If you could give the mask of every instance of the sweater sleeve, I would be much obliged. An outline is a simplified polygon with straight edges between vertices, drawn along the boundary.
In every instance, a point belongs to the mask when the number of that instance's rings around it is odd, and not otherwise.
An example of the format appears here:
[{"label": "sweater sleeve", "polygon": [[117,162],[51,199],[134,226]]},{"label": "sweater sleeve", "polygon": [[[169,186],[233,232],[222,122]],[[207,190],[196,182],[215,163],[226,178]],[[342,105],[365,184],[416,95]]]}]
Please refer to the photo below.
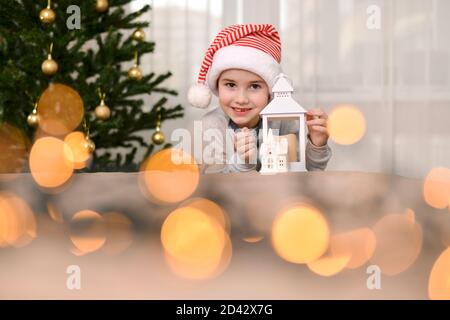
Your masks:
[{"label": "sweater sleeve", "polygon": [[318,147],[313,144],[310,139],[309,134],[307,135],[306,152],[305,150],[306,156],[306,169],[309,171],[322,171],[326,169],[328,163],[331,158],[332,154],[331,148],[327,144],[323,146]]},{"label": "sweater sleeve", "polygon": [[[311,142],[309,134],[307,134],[305,152],[305,163],[307,171],[321,171],[325,170],[330,159],[331,159],[332,153],[331,149],[328,144],[320,147],[316,146]],[[279,125],[281,134],[284,135],[292,133],[296,135],[298,139],[299,124],[298,121],[281,121]]]}]

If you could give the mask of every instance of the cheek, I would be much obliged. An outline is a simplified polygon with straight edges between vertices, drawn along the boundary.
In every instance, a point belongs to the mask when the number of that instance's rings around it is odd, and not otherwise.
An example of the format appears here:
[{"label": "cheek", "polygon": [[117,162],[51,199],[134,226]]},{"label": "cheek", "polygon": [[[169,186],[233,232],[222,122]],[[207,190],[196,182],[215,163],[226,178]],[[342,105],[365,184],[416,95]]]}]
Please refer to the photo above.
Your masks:
[{"label": "cheek", "polygon": [[253,101],[256,106],[260,108],[262,108],[266,106],[269,102],[269,97],[267,93],[263,93],[255,95]]},{"label": "cheek", "polygon": [[221,90],[220,92],[219,90],[219,101],[221,104],[222,105],[227,105],[231,102],[232,98],[232,94],[231,94],[225,90]]}]

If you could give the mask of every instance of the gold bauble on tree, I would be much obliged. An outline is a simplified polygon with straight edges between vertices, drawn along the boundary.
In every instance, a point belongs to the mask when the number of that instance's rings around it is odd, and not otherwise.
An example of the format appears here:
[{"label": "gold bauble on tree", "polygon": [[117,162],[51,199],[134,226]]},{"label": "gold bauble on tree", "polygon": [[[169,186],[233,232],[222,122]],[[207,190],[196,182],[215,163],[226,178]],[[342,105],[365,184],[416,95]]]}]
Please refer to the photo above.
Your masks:
[{"label": "gold bauble on tree", "polygon": [[139,60],[137,49],[135,52],[134,62],[134,66],[130,68],[128,72],[128,77],[131,79],[140,81],[142,77],[142,73],[139,67],[138,68]]},{"label": "gold bauble on tree", "polygon": [[52,42],[49,49],[49,53],[47,59],[42,63],[41,68],[43,73],[49,76],[54,75],[58,70],[58,65],[56,61],[52,58],[52,54],[53,44]]},{"label": "gold bauble on tree", "polygon": [[27,118],[27,122],[30,127],[35,128],[38,126],[39,122],[39,117],[37,113],[37,103],[36,103],[34,108],[32,112]]},{"label": "gold bauble on tree", "polygon": [[157,131],[153,133],[152,138],[153,143],[157,145],[163,144],[165,139],[164,133],[158,130]]},{"label": "gold bauble on tree", "polygon": [[130,68],[128,72],[128,76],[129,78],[134,80],[138,80],[138,81],[142,79],[142,73],[140,69],[136,63],[134,66]]},{"label": "gold bauble on tree", "polygon": [[90,139],[88,135],[86,135],[85,142],[84,141],[84,146],[88,151],[89,153],[93,153],[95,150],[95,143]]},{"label": "gold bauble on tree", "polygon": [[41,10],[39,16],[42,23],[48,24],[53,23],[55,20],[56,15],[54,11],[53,10],[49,8],[44,8],[46,9]]},{"label": "gold bauble on tree", "polygon": [[132,36],[134,40],[139,41],[139,42],[145,40],[145,33],[143,29],[141,28],[137,28],[139,29],[135,30]]},{"label": "gold bauble on tree", "polygon": [[162,133],[160,129],[161,123],[161,109],[162,108],[158,107],[157,112],[158,112],[158,116],[156,124],[156,130],[153,134],[152,136],[152,140],[154,144],[159,145],[164,143],[165,137],[163,133]]},{"label": "gold bauble on tree", "polygon": [[43,73],[50,76],[50,75],[54,75],[58,70],[58,65],[56,61],[52,59],[51,55],[49,54],[47,59],[42,63],[41,68]]},{"label": "gold bauble on tree", "polygon": [[46,8],[40,11],[40,12],[39,16],[42,23],[48,24],[53,23],[55,20],[56,16],[55,12],[51,9],[51,0],[48,0],[48,3]]},{"label": "gold bauble on tree", "polygon": [[100,105],[97,106],[95,110],[95,115],[98,120],[102,120],[104,121],[110,118],[111,114],[111,112],[109,108],[105,103],[103,98],[102,97]]},{"label": "gold bauble on tree", "polygon": [[100,13],[102,13],[108,10],[109,6],[108,0],[97,0],[96,3],[96,11]]}]

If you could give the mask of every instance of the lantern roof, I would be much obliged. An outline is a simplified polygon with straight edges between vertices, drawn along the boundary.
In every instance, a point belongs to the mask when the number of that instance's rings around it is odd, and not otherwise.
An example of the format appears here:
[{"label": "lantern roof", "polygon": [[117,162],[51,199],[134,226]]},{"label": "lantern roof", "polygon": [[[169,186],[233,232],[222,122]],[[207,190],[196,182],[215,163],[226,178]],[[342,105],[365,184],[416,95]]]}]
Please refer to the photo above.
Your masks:
[{"label": "lantern roof", "polygon": [[274,93],[279,92],[293,92],[294,90],[291,84],[288,80],[286,76],[282,73],[280,73],[277,77],[275,84],[272,89],[273,94]]},{"label": "lantern roof", "polygon": [[[260,115],[281,115],[294,116],[302,114],[307,112],[304,108],[293,99],[290,92],[294,92],[292,86],[289,82],[284,74],[280,74],[277,78],[276,82],[272,90],[274,94],[274,97],[270,103],[260,112]],[[280,96],[275,93],[285,92],[289,94]]]}]

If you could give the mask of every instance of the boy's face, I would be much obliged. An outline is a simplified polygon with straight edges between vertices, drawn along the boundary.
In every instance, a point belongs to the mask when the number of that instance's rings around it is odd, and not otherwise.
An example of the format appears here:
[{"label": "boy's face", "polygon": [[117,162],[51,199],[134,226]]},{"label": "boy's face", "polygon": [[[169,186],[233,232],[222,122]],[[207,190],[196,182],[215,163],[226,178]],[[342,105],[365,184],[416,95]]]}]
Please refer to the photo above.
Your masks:
[{"label": "boy's face", "polygon": [[268,86],[262,78],[251,72],[239,69],[230,69],[222,72],[218,80],[218,85],[219,101],[223,111],[230,117],[239,128],[247,127],[252,128],[256,126],[259,120],[259,114],[269,102],[270,95]]}]

